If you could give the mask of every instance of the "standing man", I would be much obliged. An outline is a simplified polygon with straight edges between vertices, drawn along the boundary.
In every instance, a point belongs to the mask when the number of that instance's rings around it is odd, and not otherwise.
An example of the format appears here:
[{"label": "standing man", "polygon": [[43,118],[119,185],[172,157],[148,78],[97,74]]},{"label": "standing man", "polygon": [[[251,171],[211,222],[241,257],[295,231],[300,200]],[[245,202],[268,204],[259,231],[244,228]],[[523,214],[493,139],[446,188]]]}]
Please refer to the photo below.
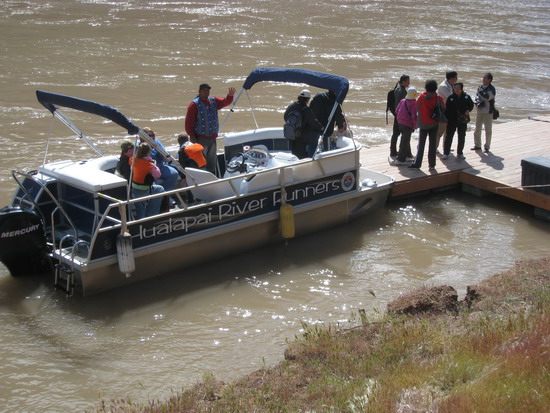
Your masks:
[{"label": "standing man", "polygon": [[294,140],[289,140],[289,142],[292,154],[293,154],[300,159],[306,158],[308,155],[307,146],[312,140],[318,138],[323,129],[321,124],[315,117],[311,109],[308,105],[311,98],[311,92],[305,88],[300,93],[296,101],[292,102],[287,108],[284,114],[284,121],[286,122],[290,115],[294,112],[300,113],[301,120],[301,124]]},{"label": "standing man", "polygon": [[[399,80],[394,90],[394,94],[395,102],[394,107],[390,109],[393,115],[394,115],[393,130],[390,143],[390,158],[394,159],[398,156],[397,141],[401,133],[397,120],[396,112],[395,111],[400,101],[405,98],[407,94],[407,90],[410,84],[410,77],[407,75],[402,75]],[[407,156],[412,158],[412,154],[407,154]]]},{"label": "standing man", "polygon": [[188,135],[191,142],[201,144],[204,148],[204,155],[207,161],[206,170],[216,175],[217,165],[217,153],[216,140],[219,130],[218,111],[232,103],[236,89],[232,87],[229,89],[226,98],[210,97],[210,91],[211,87],[205,83],[199,85],[199,91],[197,97],[189,104],[185,120],[185,130]]},{"label": "standing man", "polygon": [[[453,92],[453,85],[458,81],[458,75],[456,71],[448,71],[446,74],[446,78],[439,86],[437,90],[437,94],[442,98],[443,102],[446,102],[448,98]],[[437,137],[436,148],[438,148],[440,143],[441,138],[443,135],[443,147],[445,144],[445,139],[447,124],[447,122],[440,122],[438,128],[437,133]]]},{"label": "standing man", "polygon": [[475,102],[477,108],[476,125],[474,136],[474,146],[471,150],[481,150],[481,137],[482,127],[485,126],[485,137],[484,152],[488,153],[490,149],[492,134],[492,126],[494,106],[496,90],[492,83],[493,78],[492,74],[488,72],[483,77],[483,84],[478,87]]},{"label": "standing man", "polygon": [[[315,95],[310,104],[310,107],[315,117],[321,124],[326,131],[323,136],[323,150],[330,150],[329,137],[333,134],[335,123],[338,127],[339,133],[343,133],[347,127],[344,116],[342,112],[341,105],[338,105],[329,123],[329,117],[336,102],[336,94],[330,90],[326,92],[321,92]],[[318,140],[314,135],[313,138],[309,143],[308,148],[308,156],[313,157],[317,148]]]}]

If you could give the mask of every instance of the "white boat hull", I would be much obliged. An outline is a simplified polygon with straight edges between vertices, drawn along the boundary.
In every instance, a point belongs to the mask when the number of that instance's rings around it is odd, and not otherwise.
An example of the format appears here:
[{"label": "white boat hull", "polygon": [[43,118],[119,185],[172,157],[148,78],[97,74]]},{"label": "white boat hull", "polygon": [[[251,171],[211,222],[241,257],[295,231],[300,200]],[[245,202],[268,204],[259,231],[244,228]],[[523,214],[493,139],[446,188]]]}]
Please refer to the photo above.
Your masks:
[{"label": "white boat hull", "polygon": [[[75,265],[74,270],[75,290],[84,295],[89,295],[135,282],[178,271],[184,268],[256,248],[270,243],[283,242],[280,228],[279,211],[274,212],[203,230],[199,232],[163,241],[144,247],[134,249],[136,271],[129,277],[121,273],[116,255],[91,261],[87,264]],[[294,207],[294,217],[296,237],[334,226],[345,224],[352,220],[384,205],[393,182],[388,176],[363,169],[361,179],[371,179],[377,182],[376,187],[368,187],[300,205]]]}]

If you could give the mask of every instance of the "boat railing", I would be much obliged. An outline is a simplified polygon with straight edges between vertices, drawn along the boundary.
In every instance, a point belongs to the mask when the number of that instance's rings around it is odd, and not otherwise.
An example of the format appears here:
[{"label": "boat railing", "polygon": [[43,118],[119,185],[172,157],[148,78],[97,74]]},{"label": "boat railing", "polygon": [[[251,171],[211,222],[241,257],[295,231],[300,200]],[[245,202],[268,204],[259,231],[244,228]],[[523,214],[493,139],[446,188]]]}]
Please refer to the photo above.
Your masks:
[{"label": "boat railing", "polygon": [[55,248],[55,222],[54,217],[56,212],[59,211],[66,220],[74,233],[74,237],[78,238],[78,232],[76,227],[66,211],[56,198],[47,187],[45,183],[35,177],[36,173],[31,171],[30,173],[13,170],[12,175],[13,178],[24,193],[29,202],[33,205],[35,210],[41,215],[44,224],[46,224],[46,220],[42,213],[41,208],[36,204],[35,200],[24,185],[20,181],[16,175],[19,175],[31,180],[42,188],[42,189],[48,196],[54,204],[56,206],[52,211],[50,219],[51,224],[52,240],[53,245]]},{"label": "boat railing", "polygon": [[[328,161],[334,161],[333,157],[340,157],[346,155],[355,159],[356,163],[351,162],[347,167],[344,163],[339,167],[331,166],[330,174],[335,174],[353,168],[358,170],[359,166],[357,151],[352,150],[333,154],[327,153],[322,158],[316,159],[307,158],[288,164],[266,169],[257,170],[247,173],[225,178],[215,178],[207,182],[196,182],[188,186],[160,193],[127,200],[121,200],[99,192],[97,196],[109,201],[105,210],[97,222],[95,229],[91,235],[88,257],[89,260],[99,233],[109,231],[116,227],[120,227],[124,231],[128,224],[138,221],[132,218],[131,212],[135,203],[146,201],[160,197],[171,196],[177,197],[181,202],[178,209],[174,209],[154,216],[143,218],[139,221],[145,222],[163,216],[168,216],[185,210],[199,208],[204,204],[189,205],[182,200],[187,198],[184,196],[188,191],[195,192],[200,189],[207,191],[211,189],[213,193],[222,193],[215,187],[222,185],[227,189],[222,197],[207,202],[219,202],[226,201],[247,195],[252,193],[266,191],[279,186],[283,193],[289,185],[309,181],[323,176],[327,173],[324,163]],[[266,185],[254,189],[249,185],[246,192],[242,191],[242,183],[248,180],[256,180],[260,177],[268,175],[272,174],[274,179],[265,179]],[[118,209],[120,219],[115,217],[113,211]]]}]

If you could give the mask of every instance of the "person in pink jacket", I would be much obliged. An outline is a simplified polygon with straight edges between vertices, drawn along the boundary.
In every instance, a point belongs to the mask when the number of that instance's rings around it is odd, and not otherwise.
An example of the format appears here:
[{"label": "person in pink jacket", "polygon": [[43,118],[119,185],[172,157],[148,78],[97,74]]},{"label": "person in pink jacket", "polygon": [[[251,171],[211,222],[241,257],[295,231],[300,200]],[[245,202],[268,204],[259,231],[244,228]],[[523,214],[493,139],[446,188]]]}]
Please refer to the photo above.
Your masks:
[{"label": "person in pink jacket", "polygon": [[418,94],[416,88],[412,87],[407,89],[407,95],[398,104],[396,108],[396,118],[401,135],[401,139],[397,159],[389,161],[393,165],[406,165],[407,155],[411,153],[410,142],[412,134],[416,128],[417,120],[417,106],[416,98]]}]

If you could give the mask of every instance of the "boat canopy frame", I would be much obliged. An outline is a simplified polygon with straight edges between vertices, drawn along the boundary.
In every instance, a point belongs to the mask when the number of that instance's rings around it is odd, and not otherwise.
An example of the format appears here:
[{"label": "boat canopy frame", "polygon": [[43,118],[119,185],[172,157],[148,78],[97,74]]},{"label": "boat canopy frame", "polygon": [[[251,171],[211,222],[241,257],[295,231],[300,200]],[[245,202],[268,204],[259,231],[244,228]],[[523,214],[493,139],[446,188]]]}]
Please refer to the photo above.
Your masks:
[{"label": "boat canopy frame", "polygon": [[[149,144],[153,148],[157,150],[165,159],[169,163],[193,182],[196,184],[195,179],[187,173],[178,160],[172,157],[170,153],[156,143],[154,139],[149,136],[146,131],[136,125],[116,108],[89,100],[48,92],[41,90],[37,90],[36,94],[38,101],[58,119],[72,130],[98,153],[104,155],[93,143],[90,138],[86,137],[63,113],[61,113],[57,106],[65,107],[87,113],[93,114],[110,120],[125,129],[129,135],[136,136],[136,142],[138,137]],[[134,156],[138,145],[134,145]]]},{"label": "boat canopy frame", "polygon": [[[329,126],[338,106],[341,106],[349,90],[349,83],[348,79],[342,76],[316,71],[306,69],[288,68],[255,68],[247,77],[241,89],[234,100],[229,113],[220,127],[221,130],[234,109],[241,95],[252,88],[256,83],[264,81],[303,84],[332,91],[336,96],[335,103],[332,108],[324,131],[319,140],[320,144]],[[258,125],[254,116],[256,127],[258,129]],[[316,155],[319,151],[319,144],[316,153]]]}]

